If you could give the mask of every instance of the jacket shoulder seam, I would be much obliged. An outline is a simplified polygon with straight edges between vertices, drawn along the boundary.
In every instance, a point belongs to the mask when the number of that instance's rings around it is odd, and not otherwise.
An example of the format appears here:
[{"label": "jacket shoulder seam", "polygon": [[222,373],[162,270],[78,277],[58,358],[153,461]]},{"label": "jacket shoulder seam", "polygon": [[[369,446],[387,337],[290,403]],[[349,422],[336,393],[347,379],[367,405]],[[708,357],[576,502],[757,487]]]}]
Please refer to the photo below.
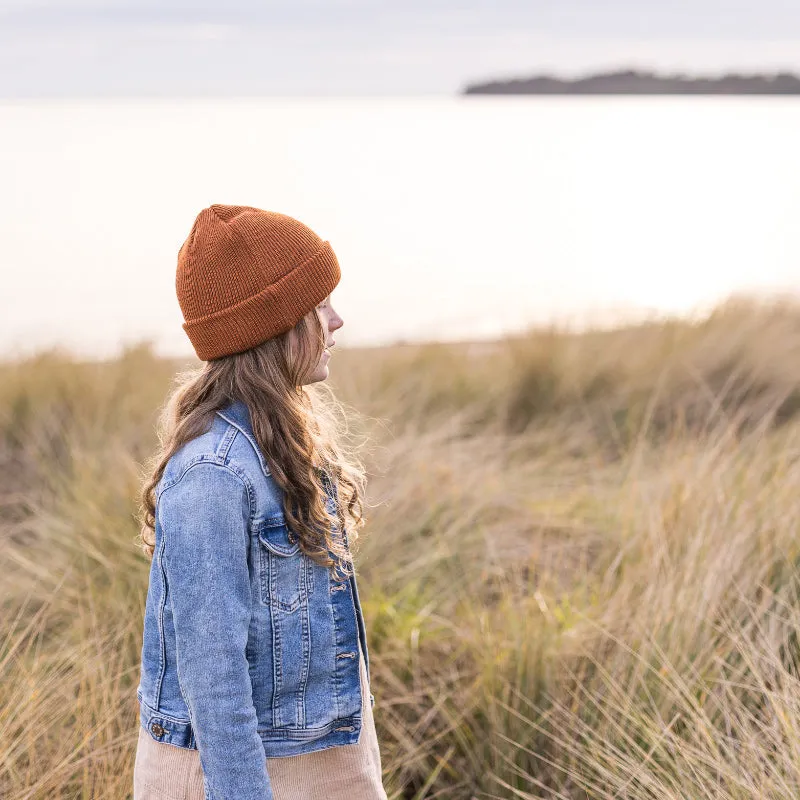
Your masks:
[{"label": "jacket shoulder seam", "polygon": [[256,506],[254,487],[246,471],[236,462],[230,459],[224,459],[215,454],[205,453],[195,456],[184,464],[179,474],[161,487],[156,498],[157,502],[166,491],[179,483],[189,470],[201,464],[207,463],[219,467],[228,471],[238,478],[243,485],[247,493],[250,512],[250,519],[252,520]]}]

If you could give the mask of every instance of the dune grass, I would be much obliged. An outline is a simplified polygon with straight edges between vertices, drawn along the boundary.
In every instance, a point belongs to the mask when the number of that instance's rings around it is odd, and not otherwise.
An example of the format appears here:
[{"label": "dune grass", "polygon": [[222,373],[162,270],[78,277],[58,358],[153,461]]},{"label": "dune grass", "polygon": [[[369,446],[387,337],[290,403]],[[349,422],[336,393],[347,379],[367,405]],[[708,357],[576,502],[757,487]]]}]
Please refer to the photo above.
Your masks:
[{"label": "dune grass", "polygon": [[[538,331],[492,343],[434,344],[336,351],[329,381],[351,412],[370,474],[368,522],[358,542],[359,581],[369,633],[375,713],[390,798],[552,798],[708,799],[795,798],[800,794],[800,604],[798,578],[800,552],[800,309],[786,303],[763,306],[741,301],[727,304],[700,322],[664,321],[601,332]],[[148,562],[137,547],[136,505],[141,465],[155,446],[154,420],[179,363],[156,358],[145,343],[108,363],[81,363],[58,350],[0,366],[0,564],[3,591],[0,630],[0,795],[4,798],[130,798],[137,720],[136,697]]]}]

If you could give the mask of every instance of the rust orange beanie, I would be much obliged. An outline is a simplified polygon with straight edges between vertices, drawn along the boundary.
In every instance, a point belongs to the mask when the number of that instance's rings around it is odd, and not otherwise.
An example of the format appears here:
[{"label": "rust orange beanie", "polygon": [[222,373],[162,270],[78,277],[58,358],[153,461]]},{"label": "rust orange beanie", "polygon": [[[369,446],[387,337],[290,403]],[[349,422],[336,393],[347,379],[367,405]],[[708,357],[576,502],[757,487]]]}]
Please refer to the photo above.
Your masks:
[{"label": "rust orange beanie", "polygon": [[248,206],[213,204],[198,214],[189,235],[179,250],[176,278],[176,294],[185,320],[183,326],[200,360],[209,360],[246,350],[293,327],[307,313],[332,292],[342,275],[332,247],[301,222],[289,216]]}]

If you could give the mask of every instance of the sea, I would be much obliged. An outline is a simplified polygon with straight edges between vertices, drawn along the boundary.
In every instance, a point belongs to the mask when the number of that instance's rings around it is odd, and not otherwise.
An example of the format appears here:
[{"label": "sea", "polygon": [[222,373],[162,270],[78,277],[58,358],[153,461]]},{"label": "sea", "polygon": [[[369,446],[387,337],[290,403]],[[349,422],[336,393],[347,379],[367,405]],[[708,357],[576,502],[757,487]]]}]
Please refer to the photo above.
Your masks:
[{"label": "sea", "polygon": [[339,346],[376,346],[411,341],[491,339],[546,324],[580,328],[669,315],[699,315],[735,294],[796,294],[800,285],[800,97],[507,97],[432,97],[0,100],[0,266],[0,356],[7,359],[57,347],[87,358],[106,358],[146,340],[162,355],[191,355],[175,293],[175,258],[199,210],[213,203],[244,204],[289,214],[306,223],[334,247],[343,273],[331,301],[345,323],[336,337]]}]

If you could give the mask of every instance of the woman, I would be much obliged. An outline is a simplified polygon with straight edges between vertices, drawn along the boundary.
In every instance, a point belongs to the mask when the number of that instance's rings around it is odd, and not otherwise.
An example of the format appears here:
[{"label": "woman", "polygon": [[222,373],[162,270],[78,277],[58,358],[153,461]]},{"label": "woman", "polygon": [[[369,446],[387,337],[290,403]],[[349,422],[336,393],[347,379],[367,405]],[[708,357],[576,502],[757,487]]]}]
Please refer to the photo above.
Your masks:
[{"label": "woman", "polygon": [[140,722],[134,773],[134,800],[265,800],[385,798],[369,688],[369,658],[350,546],[363,519],[364,470],[339,439],[332,403],[324,404],[322,391],[303,387],[326,379],[334,332],[344,324],[329,300],[341,270],[330,244],[290,216],[251,207],[215,204],[200,212],[178,255],[176,287],[186,332],[199,358],[208,363],[182,378],[165,407],[160,434],[162,446],[143,489],[143,547],[152,558],[144,622],[139,700]]}]

